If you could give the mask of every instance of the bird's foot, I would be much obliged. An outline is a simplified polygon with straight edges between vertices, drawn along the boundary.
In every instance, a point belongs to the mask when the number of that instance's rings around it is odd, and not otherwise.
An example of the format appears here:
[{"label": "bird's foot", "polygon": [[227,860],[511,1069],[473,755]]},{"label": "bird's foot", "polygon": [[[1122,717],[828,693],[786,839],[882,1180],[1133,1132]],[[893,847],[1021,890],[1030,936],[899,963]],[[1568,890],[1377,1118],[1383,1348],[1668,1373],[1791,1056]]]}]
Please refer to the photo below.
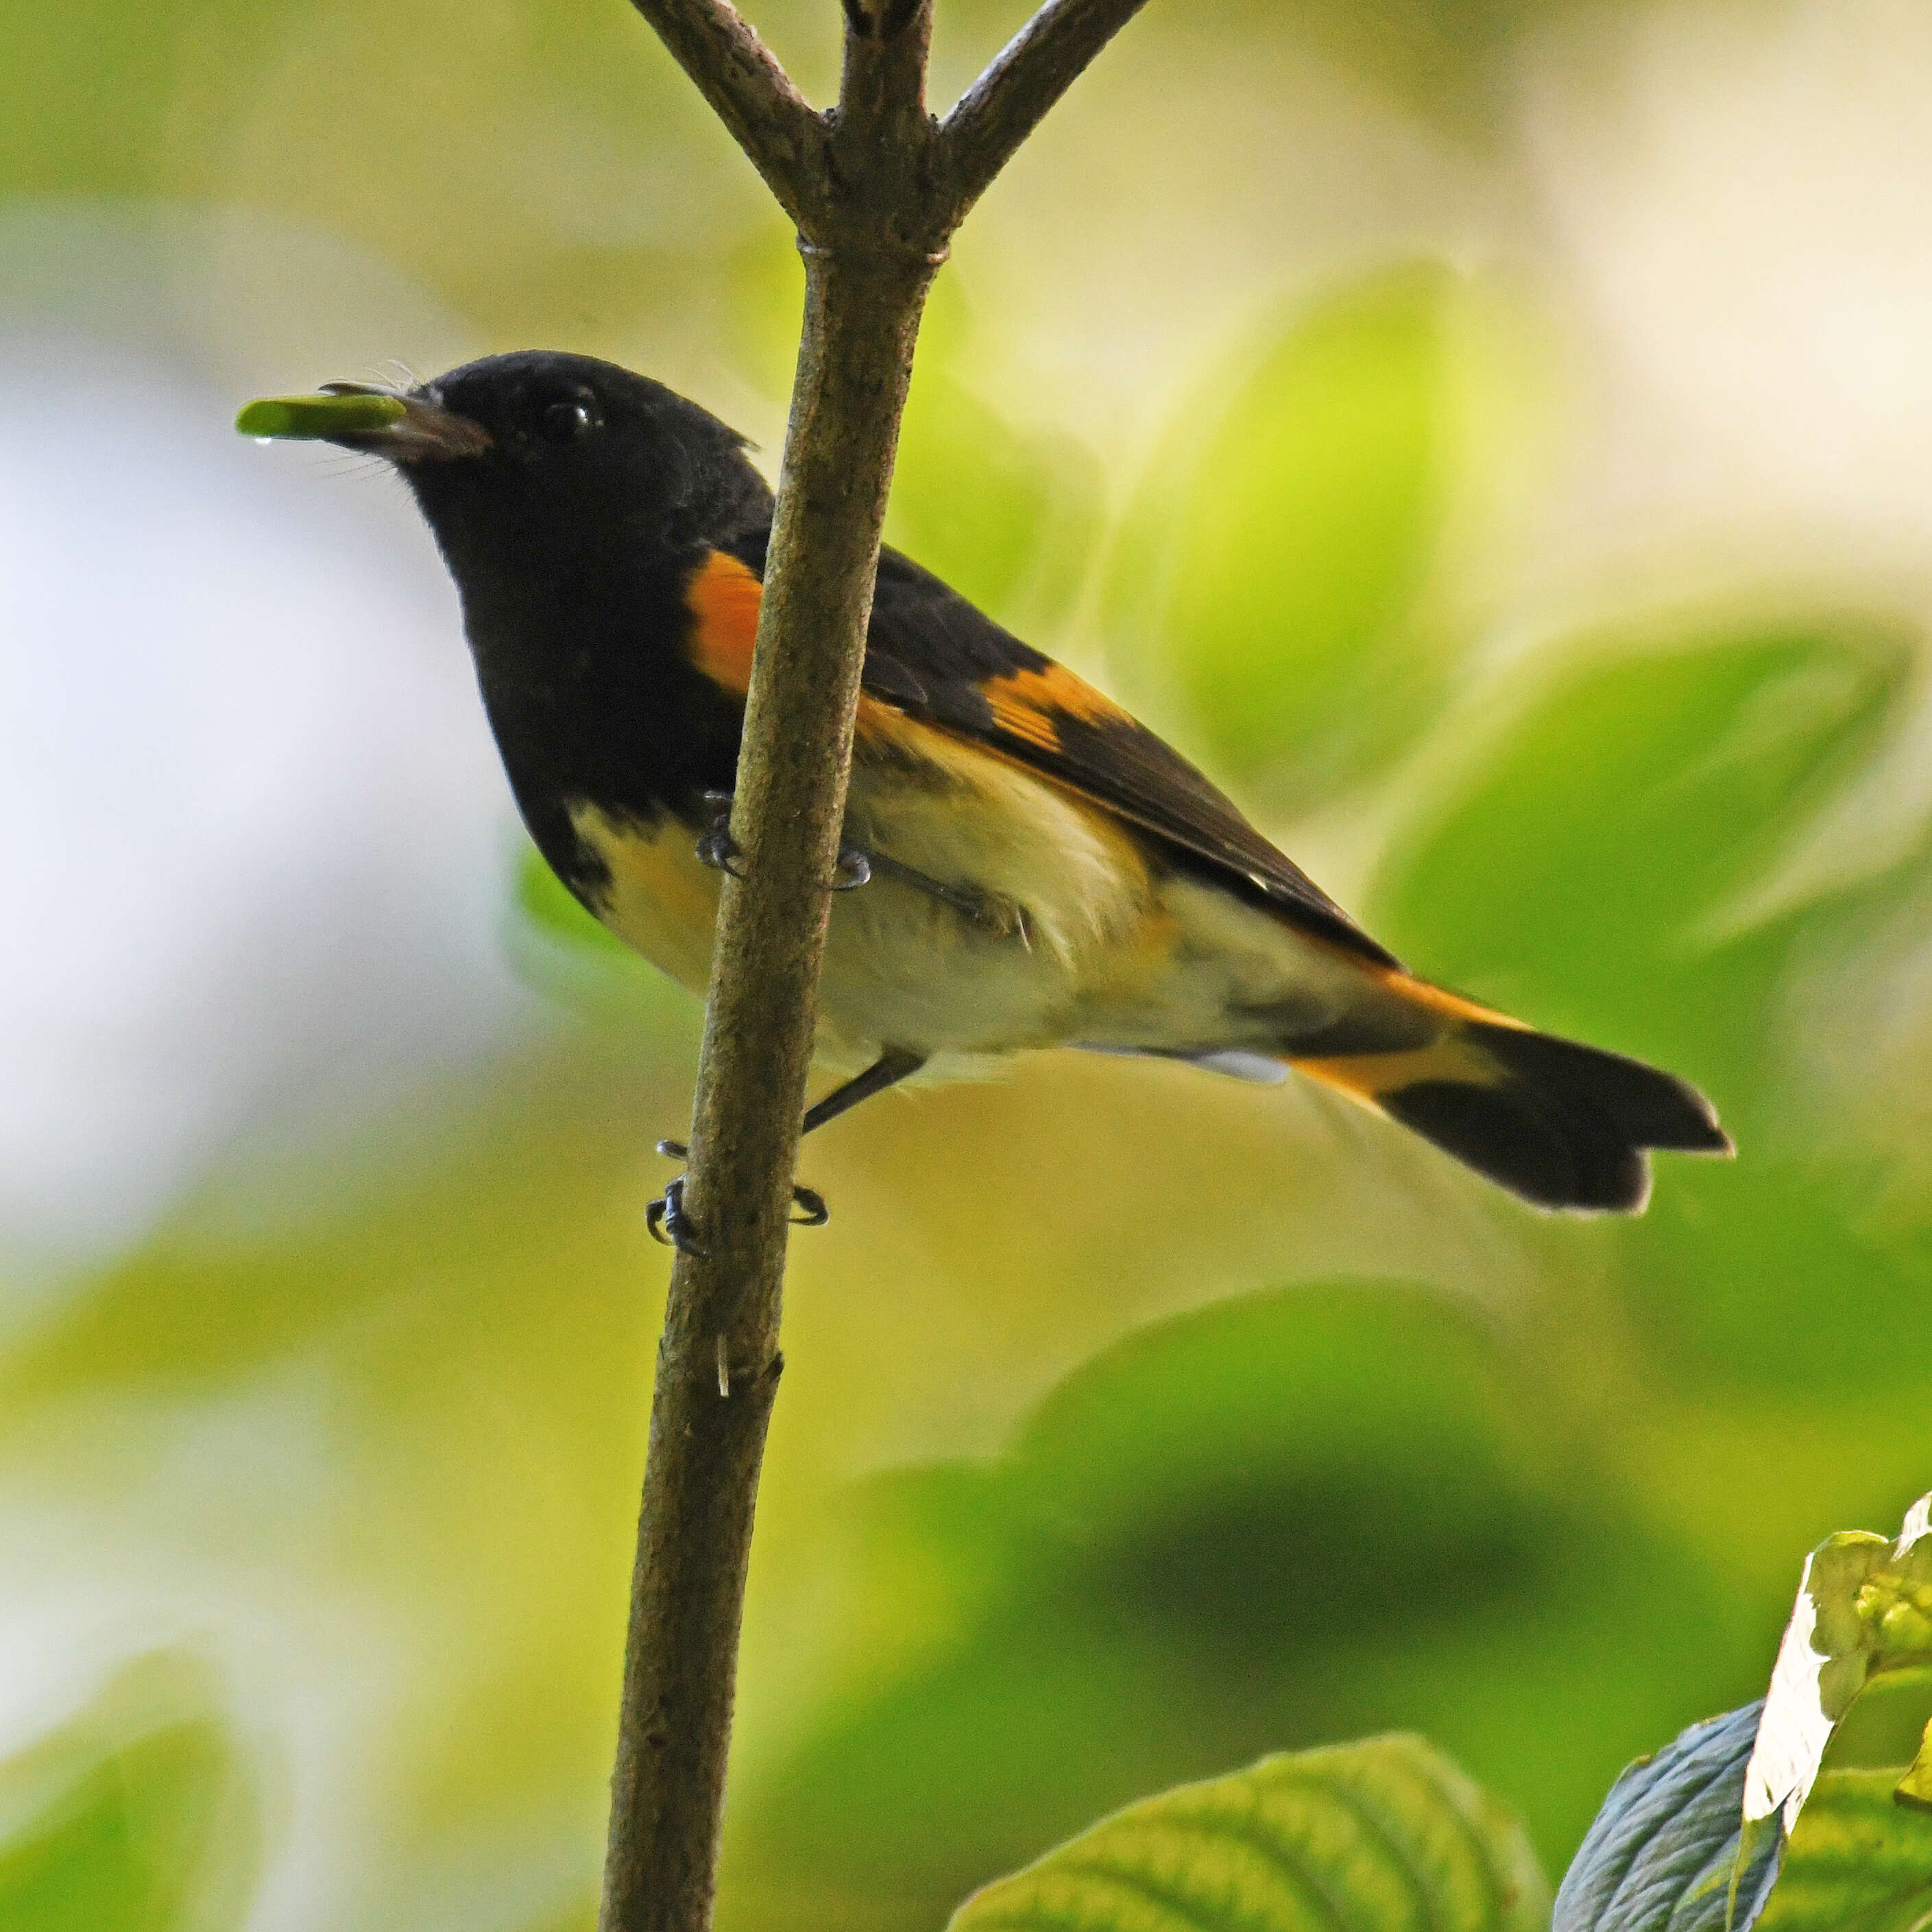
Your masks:
[{"label": "bird's foot", "polygon": [[[729,827],[734,795],[728,792],[713,790],[704,794],[704,802],[713,813],[712,824],[697,842],[694,854],[701,864],[742,880],[746,873],[736,862],[742,856],[742,850]],[[835,865],[831,889],[838,892],[853,890],[868,883],[872,877],[872,862],[868,854],[854,847],[842,847]]]},{"label": "bird's foot", "polygon": [[731,833],[729,824],[734,797],[732,793],[712,790],[704,793],[704,802],[714,813],[711,826],[697,842],[694,854],[701,864],[741,879],[746,875],[735,862],[742,855],[741,850]]},{"label": "bird's foot", "polygon": [[[696,1241],[692,1225],[682,1208],[684,1177],[681,1174],[668,1184],[663,1194],[646,1204],[645,1225],[654,1239],[682,1252],[705,1258],[708,1251]],[[820,1227],[829,1221],[829,1208],[822,1195],[814,1189],[795,1184],[791,1190],[792,1204],[799,1211],[790,1216],[794,1226]],[[656,1143],[658,1154],[680,1160],[688,1158],[688,1147],[683,1143],[665,1138]]]},{"label": "bird's foot", "polygon": [[[652,1238],[683,1253],[704,1258],[709,1252],[695,1240],[690,1221],[683,1211],[684,1176],[681,1174],[668,1183],[663,1194],[646,1204],[645,1215],[646,1228]],[[664,1138],[656,1144],[658,1154],[682,1161],[688,1151],[685,1144]]]}]

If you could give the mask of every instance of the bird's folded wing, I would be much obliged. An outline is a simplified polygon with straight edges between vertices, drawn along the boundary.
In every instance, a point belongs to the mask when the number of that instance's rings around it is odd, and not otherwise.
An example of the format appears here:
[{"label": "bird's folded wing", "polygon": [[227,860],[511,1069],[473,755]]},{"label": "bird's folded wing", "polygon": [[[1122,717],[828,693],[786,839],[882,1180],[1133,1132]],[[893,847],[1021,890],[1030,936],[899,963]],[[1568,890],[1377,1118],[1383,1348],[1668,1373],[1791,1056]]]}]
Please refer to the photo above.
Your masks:
[{"label": "bird's folded wing", "polygon": [[1208,779],[1156,735],[1071,671],[1006,632],[933,575],[890,549],[882,550],[864,672],[864,692],[872,700],[993,750],[1102,805],[1250,897],[1378,965],[1396,962],[1253,826]]}]

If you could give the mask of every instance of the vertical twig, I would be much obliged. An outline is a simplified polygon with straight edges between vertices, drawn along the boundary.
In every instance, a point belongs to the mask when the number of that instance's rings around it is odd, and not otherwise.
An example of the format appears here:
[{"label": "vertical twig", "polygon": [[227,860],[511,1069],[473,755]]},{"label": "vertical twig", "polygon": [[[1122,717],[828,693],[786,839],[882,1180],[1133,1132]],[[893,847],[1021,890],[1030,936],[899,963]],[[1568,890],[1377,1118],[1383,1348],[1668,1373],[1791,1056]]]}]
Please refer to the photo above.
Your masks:
[{"label": "vertical twig", "polygon": [[[680,1932],[707,1925],[732,1704],[733,1676],[759,1464],[779,1372],[778,1324],[787,1217],[810,1057],[816,983],[842,812],[860,658],[808,647],[772,653],[766,677],[753,681],[740,756],[736,812],[746,881],[725,889],[700,1070],[685,1206],[708,1252],[677,1258],[658,1360],[605,1878],[604,1932]],[[929,268],[922,262],[848,265],[836,254],[807,256],[807,324],[785,452],[794,488],[780,496],[760,629],[864,634],[898,416]]]},{"label": "vertical twig", "polygon": [[836,113],[815,116],[727,0],[634,0],[797,222],[808,274],[806,305],[738,770],[733,824],[746,877],[723,888],[683,1203],[706,1252],[676,1260],[658,1359],[633,1589],[602,1917],[602,1932],[704,1932],[710,1921],[743,1592],[763,1445],[782,1365],[778,1339],[787,1225],[880,534],[922,302],[955,225],[1050,104],[1143,0],[1054,0],[990,69],[942,130],[922,98],[932,0],[848,0],[841,99]]}]

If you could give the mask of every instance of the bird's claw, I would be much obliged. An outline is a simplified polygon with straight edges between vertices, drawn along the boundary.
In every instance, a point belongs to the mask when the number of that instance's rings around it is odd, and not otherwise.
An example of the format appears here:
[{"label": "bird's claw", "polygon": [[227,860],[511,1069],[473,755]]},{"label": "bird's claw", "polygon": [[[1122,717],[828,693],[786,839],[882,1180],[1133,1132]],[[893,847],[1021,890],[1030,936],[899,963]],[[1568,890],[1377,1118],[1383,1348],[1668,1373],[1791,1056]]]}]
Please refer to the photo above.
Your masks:
[{"label": "bird's claw", "polygon": [[[653,1239],[681,1252],[703,1258],[708,1252],[694,1238],[690,1221],[682,1210],[684,1178],[682,1174],[668,1183],[663,1194],[647,1203],[645,1213],[646,1229]],[[688,1151],[685,1144],[664,1138],[656,1144],[658,1154],[682,1160]]]},{"label": "bird's claw", "polygon": [[[695,855],[702,865],[742,880],[746,874],[736,862],[743,854],[729,826],[734,794],[713,790],[703,794],[704,802],[713,813],[712,824],[696,842]],[[855,847],[842,847],[832,874],[832,890],[840,892],[853,890],[868,883],[873,876],[873,862],[869,855]]]},{"label": "bird's claw", "polygon": [[734,862],[742,853],[730,832],[728,824],[722,824],[706,833],[696,844],[695,854],[700,862],[710,869],[718,870],[734,878],[742,879],[746,875],[742,868]]},{"label": "bird's claw", "polygon": [[[663,1194],[647,1203],[645,1212],[646,1228],[654,1239],[683,1253],[706,1258],[708,1251],[694,1240],[691,1222],[682,1210],[683,1176],[680,1175],[668,1184]],[[830,1220],[829,1208],[822,1195],[814,1189],[795,1184],[791,1190],[792,1204],[801,1211],[790,1216],[793,1225],[813,1227],[824,1226]],[[683,1160],[688,1157],[686,1144],[664,1138],[656,1144],[656,1152],[666,1157]]]},{"label": "bird's claw", "polygon": [[742,853],[731,833],[729,824],[734,795],[729,792],[708,791],[704,795],[704,802],[714,812],[713,824],[697,842],[694,854],[701,864],[740,880],[746,876],[742,869],[734,862]]},{"label": "bird's claw", "polygon": [[694,1240],[682,1207],[684,1180],[681,1175],[668,1183],[664,1193],[646,1204],[645,1215],[646,1228],[652,1238],[681,1253],[701,1258],[707,1256],[708,1250]]}]

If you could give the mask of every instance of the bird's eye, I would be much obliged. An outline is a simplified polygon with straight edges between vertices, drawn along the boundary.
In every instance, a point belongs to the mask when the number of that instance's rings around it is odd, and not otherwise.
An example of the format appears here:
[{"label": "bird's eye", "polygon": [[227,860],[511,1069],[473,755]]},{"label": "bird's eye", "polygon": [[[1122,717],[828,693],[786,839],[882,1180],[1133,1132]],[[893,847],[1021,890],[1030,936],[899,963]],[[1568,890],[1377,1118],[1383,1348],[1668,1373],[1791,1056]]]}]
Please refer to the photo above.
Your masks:
[{"label": "bird's eye", "polygon": [[546,440],[565,444],[584,435],[596,426],[597,419],[591,405],[581,400],[554,402],[544,409],[539,420],[541,432]]}]

